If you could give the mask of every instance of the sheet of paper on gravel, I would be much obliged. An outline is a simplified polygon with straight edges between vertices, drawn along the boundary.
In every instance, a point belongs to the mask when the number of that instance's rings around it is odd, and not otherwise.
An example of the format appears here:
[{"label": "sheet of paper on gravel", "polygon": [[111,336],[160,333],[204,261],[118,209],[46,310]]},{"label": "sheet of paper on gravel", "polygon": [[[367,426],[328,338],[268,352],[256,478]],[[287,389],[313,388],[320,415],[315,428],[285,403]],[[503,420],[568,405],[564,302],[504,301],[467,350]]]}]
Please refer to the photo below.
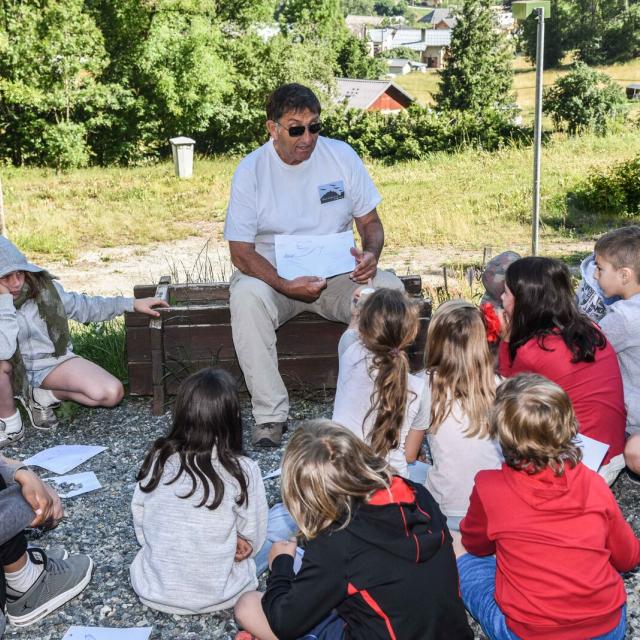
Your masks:
[{"label": "sheet of paper on gravel", "polygon": [[584,465],[596,472],[600,466],[609,448],[609,445],[584,435],[585,434],[578,434],[574,440],[575,444],[582,449],[583,457],[582,461]]},{"label": "sheet of paper on gravel", "polygon": [[148,640],[151,634],[152,627],[140,627],[118,628],[96,627],[71,626],[61,640]]},{"label": "sheet of paper on gravel", "polygon": [[54,477],[43,478],[43,480],[53,486],[60,498],[69,498],[102,488],[101,485],[94,472],[83,472],[80,473]]},{"label": "sheet of paper on gravel", "polygon": [[70,471],[87,460],[107,449],[103,446],[87,445],[58,445],[44,450],[25,460],[24,464],[37,466],[58,474],[63,474]]},{"label": "sheet of paper on gravel", "polygon": [[279,468],[274,471],[270,472],[266,474],[262,477],[263,481],[266,480],[278,477],[281,475],[281,468]]},{"label": "sheet of paper on gravel", "polygon": [[316,236],[281,234],[274,235],[277,272],[283,278],[292,279],[302,276],[310,276],[329,277],[353,271],[355,267],[355,259],[350,253],[350,249],[354,247],[354,241],[353,230],[338,233]]}]

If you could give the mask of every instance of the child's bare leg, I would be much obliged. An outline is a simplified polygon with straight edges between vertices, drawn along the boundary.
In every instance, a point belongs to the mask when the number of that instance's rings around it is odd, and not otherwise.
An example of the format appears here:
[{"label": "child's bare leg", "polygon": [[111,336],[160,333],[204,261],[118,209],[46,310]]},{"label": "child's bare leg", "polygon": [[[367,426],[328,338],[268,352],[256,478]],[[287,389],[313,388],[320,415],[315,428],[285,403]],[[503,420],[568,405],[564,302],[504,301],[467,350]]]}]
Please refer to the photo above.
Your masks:
[{"label": "child's bare leg", "polygon": [[0,418],[8,417],[14,415],[16,411],[11,375],[12,371],[12,367],[10,363],[6,361],[0,361]]},{"label": "child's bare leg", "polygon": [[124,395],[124,389],[120,381],[109,373],[94,363],[80,357],[76,357],[62,363],[49,373],[42,383],[42,388],[52,391],[58,400],[71,400],[86,406],[102,406],[111,407],[117,405],[122,399]]},{"label": "child's bare leg", "polygon": [[637,433],[628,438],[624,451],[624,455],[626,466],[633,472],[640,475],[640,433]]},{"label": "child's bare leg", "polygon": [[236,620],[241,627],[255,636],[260,640],[278,640],[272,631],[268,623],[261,604],[263,593],[256,591],[251,591],[243,594],[237,602],[234,608],[234,613]]}]

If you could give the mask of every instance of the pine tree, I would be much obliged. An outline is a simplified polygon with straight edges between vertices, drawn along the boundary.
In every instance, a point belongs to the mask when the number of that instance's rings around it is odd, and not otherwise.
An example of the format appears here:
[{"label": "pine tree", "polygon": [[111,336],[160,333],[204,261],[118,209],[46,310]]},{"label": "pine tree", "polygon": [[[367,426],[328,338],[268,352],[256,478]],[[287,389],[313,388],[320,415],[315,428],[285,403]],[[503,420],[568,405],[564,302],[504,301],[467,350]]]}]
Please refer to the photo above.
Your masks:
[{"label": "pine tree", "polygon": [[487,109],[509,110],[515,101],[512,89],[513,76],[511,47],[504,34],[495,28],[489,0],[465,0],[456,25],[452,31],[451,43],[444,69],[440,71],[439,89],[435,97],[438,110],[468,110],[481,111]]},{"label": "pine tree", "polygon": [[[560,65],[569,48],[570,10],[571,0],[551,0],[551,15],[545,19],[544,64],[545,69],[556,67]],[[532,13],[523,24],[522,41],[523,47],[526,57],[535,64],[536,58],[538,19]]]}]

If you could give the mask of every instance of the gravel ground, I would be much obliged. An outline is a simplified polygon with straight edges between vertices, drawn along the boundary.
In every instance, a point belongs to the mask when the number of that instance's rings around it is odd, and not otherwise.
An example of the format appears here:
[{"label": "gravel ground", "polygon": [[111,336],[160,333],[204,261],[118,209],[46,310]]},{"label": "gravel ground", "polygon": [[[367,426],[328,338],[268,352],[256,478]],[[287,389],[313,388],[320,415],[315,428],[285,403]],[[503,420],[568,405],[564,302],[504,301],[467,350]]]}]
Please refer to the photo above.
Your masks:
[{"label": "gravel ground", "polygon": [[[152,417],[148,399],[130,399],[115,409],[81,410],[71,424],[63,424],[54,435],[28,429],[26,439],[19,447],[5,450],[6,455],[22,459],[55,444],[93,444],[106,446],[107,450],[72,471],[94,471],[103,486],[100,490],[64,501],[66,517],[56,529],[45,533],[38,539],[32,535],[32,542],[43,546],[63,545],[71,552],[89,553],[95,561],[96,569],[92,582],[80,596],[36,625],[20,630],[8,628],[5,637],[35,640],[59,640],[71,624],[79,625],[116,627],[153,626],[152,640],[177,639],[183,640],[232,639],[236,630],[231,612],[199,616],[173,616],[153,611],[140,604],[129,584],[128,568],[138,549],[131,520],[129,507],[137,471],[150,443],[168,429],[170,416]],[[299,395],[292,396],[291,415],[294,421],[310,417],[329,417],[333,395]],[[628,522],[640,533],[640,486],[632,484],[624,474],[613,487]],[[628,594],[628,639],[640,640],[640,571],[624,575]],[[248,455],[257,460],[265,474],[278,468],[282,450],[254,452],[250,450]],[[279,479],[265,482],[270,505],[279,500]],[[243,415],[250,416],[249,400],[243,397]],[[476,639],[485,638],[477,631]]]}]

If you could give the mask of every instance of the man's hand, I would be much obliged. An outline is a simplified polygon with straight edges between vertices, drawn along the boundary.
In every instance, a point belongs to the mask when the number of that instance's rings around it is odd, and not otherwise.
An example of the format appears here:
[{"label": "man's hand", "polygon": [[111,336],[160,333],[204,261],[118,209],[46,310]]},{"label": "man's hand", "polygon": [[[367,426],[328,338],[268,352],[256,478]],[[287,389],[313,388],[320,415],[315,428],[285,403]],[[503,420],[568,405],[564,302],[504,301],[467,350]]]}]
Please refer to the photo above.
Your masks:
[{"label": "man's hand", "polygon": [[285,554],[295,558],[297,546],[296,538],[293,538],[288,541],[278,541],[273,543],[269,552],[268,561],[269,567],[270,569],[275,558],[279,555]]},{"label": "man's hand", "polygon": [[377,259],[375,255],[368,251],[362,251],[353,246],[350,250],[351,254],[355,257],[356,263],[356,267],[350,275],[352,280],[360,284],[365,284],[371,279],[375,277],[377,270]]},{"label": "man's hand", "polygon": [[21,487],[23,497],[28,503],[36,514],[36,517],[29,526],[35,527],[44,525],[50,527],[55,527],[62,518],[64,514],[60,498],[54,490],[43,482],[32,472],[26,469],[19,469],[15,475],[15,480]]},{"label": "man's hand", "polygon": [[288,281],[284,289],[283,293],[288,297],[306,302],[312,302],[318,299],[322,291],[327,285],[326,279],[316,276],[302,276]]},{"label": "man's hand", "polygon": [[249,558],[253,550],[252,545],[248,541],[241,537],[237,535],[237,541],[236,550],[234,558],[235,562],[239,562]]},{"label": "man's hand", "polygon": [[134,300],[134,311],[155,317],[159,317],[160,313],[154,310],[154,307],[162,307],[167,308],[171,306],[165,301],[159,298],[148,297]]}]

